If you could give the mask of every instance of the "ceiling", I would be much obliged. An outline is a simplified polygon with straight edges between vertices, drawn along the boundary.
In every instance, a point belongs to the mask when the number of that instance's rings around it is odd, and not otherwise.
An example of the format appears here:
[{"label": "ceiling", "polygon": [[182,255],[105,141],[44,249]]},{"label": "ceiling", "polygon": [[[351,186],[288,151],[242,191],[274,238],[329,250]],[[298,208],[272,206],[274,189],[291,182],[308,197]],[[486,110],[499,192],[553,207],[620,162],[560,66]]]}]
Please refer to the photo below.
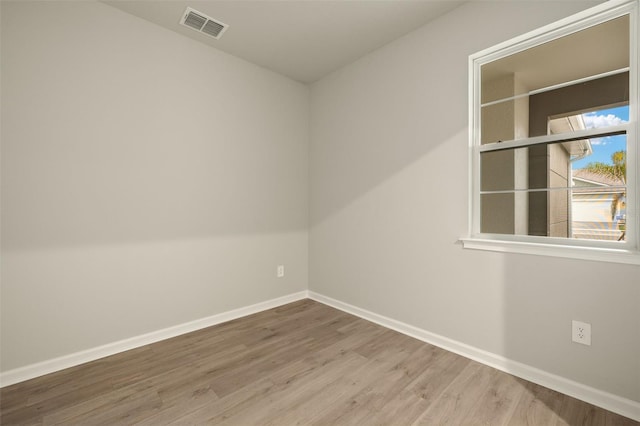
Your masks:
[{"label": "ceiling", "polygon": [[[411,31],[459,6],[465,1],[449,0],[307,0],[285,1],[258,0],[194,1],[140,0],[103,0],[104,3],[216,48],[304,83],[310,83]],[[178,24],[187,6],[192,8],[230,26],[219,40],[207,36]]]}]

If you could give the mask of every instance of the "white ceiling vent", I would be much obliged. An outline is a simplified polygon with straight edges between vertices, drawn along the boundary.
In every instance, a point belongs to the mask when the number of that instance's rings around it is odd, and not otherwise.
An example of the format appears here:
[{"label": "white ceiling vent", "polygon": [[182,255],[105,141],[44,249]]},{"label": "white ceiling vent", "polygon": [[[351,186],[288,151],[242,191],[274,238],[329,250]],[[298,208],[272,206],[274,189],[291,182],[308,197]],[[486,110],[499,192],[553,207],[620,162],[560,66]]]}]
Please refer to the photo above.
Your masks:
[{"label": "white ceiling vent", "polygon": [[180,22],[183,25],[217,39],[219,39],[228,27],[228,25],[213,19],[204,14],[189,7],[187,7]]}]

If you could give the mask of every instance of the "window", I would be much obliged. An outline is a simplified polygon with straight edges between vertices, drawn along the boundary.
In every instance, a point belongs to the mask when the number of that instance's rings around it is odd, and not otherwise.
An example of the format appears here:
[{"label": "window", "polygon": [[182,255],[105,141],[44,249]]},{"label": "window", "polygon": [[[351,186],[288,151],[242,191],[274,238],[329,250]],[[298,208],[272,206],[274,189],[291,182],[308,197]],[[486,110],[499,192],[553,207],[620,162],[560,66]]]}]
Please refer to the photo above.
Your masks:
[{"label": "window", "polygon": [[516,39],[470,56],[470,235],[462,240],[466,248],[471,248],[539,254],[640,264],[638,206],[638,31],[638,0],[611,1]]}]

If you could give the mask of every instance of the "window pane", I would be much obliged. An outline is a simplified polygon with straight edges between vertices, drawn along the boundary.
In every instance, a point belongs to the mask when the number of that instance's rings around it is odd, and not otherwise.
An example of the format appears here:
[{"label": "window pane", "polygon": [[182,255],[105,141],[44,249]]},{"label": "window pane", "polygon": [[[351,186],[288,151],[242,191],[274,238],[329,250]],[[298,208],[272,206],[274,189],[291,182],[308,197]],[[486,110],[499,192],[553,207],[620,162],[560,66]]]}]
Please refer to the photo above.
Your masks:
[{"label": "window pane", "polygon": [[567,238],[571,236],[570,208],[571,197],[569,188],[531,192],[527,191],[498,193],[487,193],[481,195],[481,232],[487,233],[560,237]]},{"label": "window pane", "polygon": [[485,106],[481,108],[481,143],[483,144],[500,142],[521,139],[529,137],[530,109],[530,96],[526,96],[519,98]]},{"label": "window pane", "polygon": [[480,231],[484,233],[509,234],[511,235],[516,234],[522,235],[527,233],[522,231],[516,232],[515,219],[515,193],[499,193],[495,194],[482,194],[480,203],[481,207],[481,218]]},{"label": "window pane", "polygon": [[572,198],[572,237],[580,239],[624,241],[626,237],[626,203],[624,190],[610,191],[603,190],[590,192],[574,190]]},{"label": "window pane", "polygon": [[[622,241],[626,240],[626,205],[627,189],[626,185],[627,177],[626,166],[627,138],[625,134],[591,140],[592,153],[587,156],[572,163],[572,211],[571,216],[572,222],[573,238]],[[591,120],[628,120],[629,109],[627,107],[599,111],[591,114]]]},{"label": "window pane", "polygon": [[[481,104],[541,89],[629,67],[629,16],[626,15],[580,31],[483,65],[481,69]],[[494,90],[496,82],[502,82],[497,85],[502,89]]]},{"label": "window pane", "polygon": [[626,235],[626,189],[618,188],[614,191],[601,190],[583,191],[554,189],[546,191],[532,192],[491,193],[481,194],[481,232],[498,234],[544,236],[560,238],[618,241],[625,241]]},{"label": "window pane", "polygon": [[543,158],[545,163],[541,166],[546,167],[546,145],[542,145],[541,148],[535,147],[529,147],[485,152],[481,153],[481,191],[491,191],[520,190],[532,188],[547,188],[546,178],[539,182],[529,182],[529,174],[530,162],[534,167],[536,162],[542,162],[534,157],[536,151],[544,150]]},{"label": "window pane", "polygon": [[[629,16],[624,16],[501,59],[485,64],[481,68],[481,145],[548,134],[548,117],[565,116],[571,112],[592,110],[603,105],[617,105],[629,103],[629,75],[627,71],[619,72],[629,66]],[[591,80],[574,82],[587,77]],[[613,73],[605,76],[599,76],[604,73]],[[564,86],[552,88],[557,85]]]}]

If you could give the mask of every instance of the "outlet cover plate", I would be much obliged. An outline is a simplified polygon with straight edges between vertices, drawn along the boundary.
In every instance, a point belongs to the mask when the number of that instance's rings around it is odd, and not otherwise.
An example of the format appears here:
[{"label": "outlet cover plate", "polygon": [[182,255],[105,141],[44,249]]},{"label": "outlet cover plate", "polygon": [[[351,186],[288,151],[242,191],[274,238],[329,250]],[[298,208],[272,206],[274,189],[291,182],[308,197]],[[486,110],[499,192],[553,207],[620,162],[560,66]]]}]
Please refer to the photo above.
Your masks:
[{"label": "outlet cover plate", "polygon": [[572,323],[572,341],[578,343],[586,345],[591,345],[591,324],[579,321],[573,320]]}]

